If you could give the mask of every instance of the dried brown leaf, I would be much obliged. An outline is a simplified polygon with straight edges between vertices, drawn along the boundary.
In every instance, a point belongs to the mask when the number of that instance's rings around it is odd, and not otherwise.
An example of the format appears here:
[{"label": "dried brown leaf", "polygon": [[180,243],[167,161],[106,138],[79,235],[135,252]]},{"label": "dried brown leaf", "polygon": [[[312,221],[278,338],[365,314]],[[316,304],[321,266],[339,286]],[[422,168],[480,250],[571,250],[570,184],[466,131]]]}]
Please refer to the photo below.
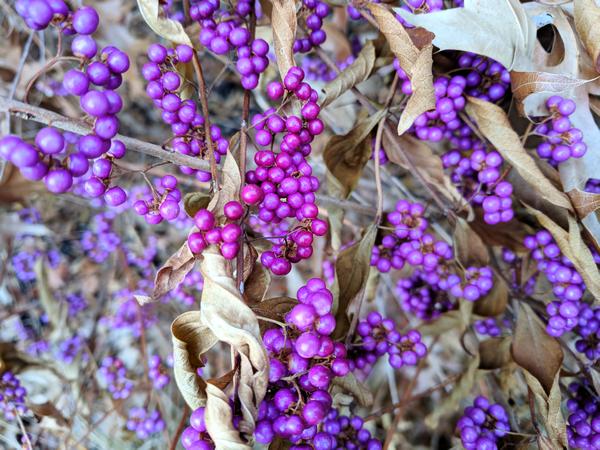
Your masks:
[{"label": "dried brown leaf", "polygon": [[263,300],[271,282],[271,276],[269,271],[261,263],[256,263],[253,267],[252,271],[244,284],[244,297],[250,302],[259,302]]},{"label": "dried brown leaf", "polygon": [[200,311],[188,311],[177,317],[171,325],[174,367],[173,369],[176,383],[184,399],[192,410],[205,405],[206,397],[206,383],[198,374],[198,369],[204,366],[202,356],[219,341],[207,326],[201,322]]},{"label": "dried brown leaf", "polygon": [[185,30],[180,22],[167,18],[160,12],[162,9],[159,4],[159,0],[137,0],[138,7],[142,16],[150,28],[158,35],[168,40],[178,44],[186,44],[193,47],[193,45]]},{"label": "dried brown leaf", "polygon": [[518,102],[522,103],[526,97],[534,93],[539,93],[543,92],[552,93],[565,93],[590,81],[578,79],[570,75],[556,73],[542,72],[525,72],[513,71],[510,73],[511,79],[511,86],[513,94]]},{"label": "dried brown leaf", "polygon": [[505,281],[494,270],[494,286],[491,291],[487,295],[475,302],[473,310],[474,313],[480,316],[491,317],[497,316],[503,313],[506,309],[508,303],[509,293],[509,289]]},{"label": "dried brown leaf", "polygon": [[518,313],[511,350],[512,355],[515,362],[534,376],[543,387],[546,393],[550,393],[555,377],[560,369],[563,358],[562,348],[556,339],[548,335],[543,324],[530,307],[526,303],[518,302]]},{"label": "dried brown leaf", "polygon": [[574,0],[574,16],[576,29],[593,61],[596,71],[600,73],[600,7],[595,0]]},{"label": "dried brown leaf", "polygon": [[206,380],[206,383],[215,386],[221,390],[225,390],[229,384],[233,381],[235,375],[238,369],[237,366],[232,369],[223,375],[217,378],[211,378]]},{"label": "dried brown leaf", "polygon": [[577,189],[573,189],[567,193],[579,218],[583,218],[600,208],[600,194],[591,193]]},{"label": "dried brown leaf", "polygon": [[363,407],[370,407],[373,403],[373,394],[369,388],[355,377],[354,373],[351,372],[347,375],[340,378],[334,378],[333,384],[352,394],[355,400]]},{"label": "dried brown leaf", "polygon": [[225,160],[220,171],[221,177],[220,189],[212,198],[207,208],[212,212],[219,217],[222,215],[224,205],[230,201],[239,201],[239,194],[241,186],[241,181],[240,170],[233,154],[229,150],[225,156]]},{"label": "dried brown leaf", "polygon": [[411,81],[413,92],[400,118],[398,125],[398,135],[402,134],[409,129],[416,117],[428,110],[435,108],[435,96],[433,88],[432,61],[432,46],[430,41],[419,48],[414,44],[410,36],[394,15],[384,6],[370,2],[367,6],[382,33],[386,38],[394,55],[398,58],[400,65],[406,73]]},{"label": "dried brown leaf", "polygon": [[294,58],[293,45],[295,39],[297,23],[295,1],[293,0],[272,0],[272,8],[271,21],[273,32],[274,51],[281,78],[283,79],[291,67],[296,66]]},{"label": "dried brown leaf", "polygon": [[479,354],[470,360],[469,364],[459,378],[450,394],[446,397],[436,406],[435,410],[426,417],[424,422],[429,428],[436,429],[441,420],[444,416],[455,412],[459,405],[460,401],[471,393],[475,383],[480,361]]},{"label": "dried brown leaf", "polygon": [[50,417],[56,420],[56,424],[63,426],[68,426],[69,422],[62,413],[52,402],[47,401],[40,404],[32,404],[28,403],[27,406],[36,416],[41,417]]},{"label": "dried brown leaf", "polygon": [[[227,262],[217,249],[209,247],[204,252],[200,268],[204,281],[201,304],[202,322],[210,328],[217,339],[230,345],[238,354],[240,361],[239,371],[236,375],[238,394],[242,415],[242,419],[239,424],[239,429],[250,434],[254,429],[258,406],[264,397],[268,381],[268,358],[262,342],[258,320],[250,308],[245,304],[229,271]],[[228,404],[226,394],[214,386],[208,385],[206,418],[208,431],[215,442],[216,448],[234,448],[232,442],[240,443],[239,433],[233,426],[231,419],[231,409]]]},{"label": "dried brown leaf", "polygon": [[567,447],[567,442],[566,425],[561,410],[560,374],[557,372],[552,382],[549,394],[547,394],[545,390],[536,377],[524,369],[523,371],[527,384],[533,395],[537,410],[548,436],[542,436],[551,443],[550,448],[562,448]]},{"label": "dried brown leaf", "polygon": [[375,48],[372,41],[368,41],[361,50],[353,63],[345,69],[332,81],[323,88],[324,96],[320,107],[324,108],[348,90],[367,79],[371,73],[373,69],[375,61]]},{"label": "dried brown leaf", "polygon": [[456,258],[461,264],[464,267],[475,265],[480,266],[484,266],[489,264],[489,254],[486,246],[478,235],[470,226],[468,222],[461,218],[458,218],[454,230],[454,247]]},{"label": "dried brown leaf", "polygon": [[413,14],[400,8],[393,8],[395,12],[411,24],[422,27],[435,34],[433,44],[441,50],[450,49],[468,51],[487,56],[498,61],[510,69],[519,69],[515,64],[520,55],[530,55],[536,39],[535,29],[533,24],[528,19],[523,7],[518,0],[466,0],[464,7],[454,8],[427,14]]},{"label": "dried brown leaf", "polygon": [[189,217],[193,218],[197,212],[201,209],[207,208],[208,204],[210,203],[211,197],[209,194],[201,192],[194,192],[192,193],[187,193],[184,197],[183,202],[186,213]]},{"label": "dried brown leaf", "polygon": [[480,359],[479,368],[486,370],[494,370],[508,365],[512,360],[510,349],[512,338],[510,337],[505,337],[501,338],[489,338],[479,343],[479,351]]},{"label": "dried brown leaf", "polygon": [[0,179],[0,203],[4,203],[19,202],[29,198],[33,194],[44,191],[44,185],[40,182],[34,182],[23,177],[18,169],[10,163],[6,163],[2,179]]},{"label": "dried brown leaf", "polygon": [[[250,304],[250,307],[257,316],[261,327],[261,331],[269,328],[273,328],[276,324],[269,321],[285,322],[285,316],[298,302],[296,299],[288,297],[276,297],[274,298],[266,299],[257,303]],[[271,321],[261,320],[262,317],[270,320]]]},{"label": "dried brown leaf", "polygon": [[53,328],[59,332],[61,331],[65,323],[66,317],[66,309],[61,310],[60,305],[61,305],[54,297],[48,281],[48,274],[44,258],[39,258],[35,263],[34,270],[35,272],[39,298],[41,304],[44,309]]},{"label": "dried brown leaf", "polygon": [[473,97],[468,97],[467,110],[468,114],[473,117],[482,133],[494,146],[498,151],[541,196],[556,205],[571,210],[571,205],[567,196],[556,188],[543,174],[532,157],[528,154],[523,146],[517,133],[513,130],[503,109],[496,105]]},{"label": "dried brown leaf", "polygon": [[371,254],[377,233],[377,225],[371,224],[368,228],[360,241],[342,251],[335,262],[336,280],[332,289],[334,296],[334,305],[333,312],[335,313],[337,322],[335,336],[339,336],[344,335],[350,324],[348,317],[348,310],[354,299],[358,297],[365,287],[369,275]]},{"label": "dried brown leaf", "polygon": [[577,222],[572,216],[568,215],[568,232],[545,215],[539,211],[535,210],[531,210],[541,225],[551,233],[562,252],[573,264],[585,282],[587,288],[596,300],[600,299],[600,273],[589,248],[583,241],[581,237],[581,233]]},{"label": "dried brown leaf", "polygon": [[371,143],[369,136],[371,132],[382,118],[387,114],[387,110],[381,110],[376,113],[357,123],[353,129],[347,134],[343,136],[332,136],[328,142],[323,152],[323,158],[328,170],[337,180],[341,187],[340,198],[346,198],[355,187],[361,177],[362,171],[371,154]]},{"label": "dried brown leaf", "polygon": [[165,294],[169,292],[180,284],[188,273],[193,269],[196,262],[195,257],[189,248],[186,240],[176,253],[170,256],[160,269],[159,268],[155,276],[154,288],[150,297],[146,296],[136,295],[136,300],[142,305],[156,301]]},{"label": "dried brown leaf", "polygon": [[205,415],[206,427],[209,434],[214,443],[216,448],[226,450],[251,450],[252,447],[243,441],[238,430],[233,427],[233,415],[228,396],[218,387],[208,383],[206,387],[207,397]]},{"label": "dried brown leaf", "polygon": [[452,310],[441,314],[438,318],[430,322],[425,322],[419,326],[417,328],[422,335],[427,336],[438,336],[451,330],[460,329],[463,323],[460,311],[456,310]]},{"label": "dried brown leaf", "polygon": [[[434,153],[430,147],[423,142],[409,135],[397,136],[393,137],[394,141],[392,142],[388,133],[383,133],[383,146],[390,161],[402,167],[412,173],[417,171],[422,179],[430,188],[444,196],[449,203],[449,208],[455,205],[466,203],[463,198],[444,171],[440,157]],[[471,215],[472,208],[466,206],[469,215]]]}]

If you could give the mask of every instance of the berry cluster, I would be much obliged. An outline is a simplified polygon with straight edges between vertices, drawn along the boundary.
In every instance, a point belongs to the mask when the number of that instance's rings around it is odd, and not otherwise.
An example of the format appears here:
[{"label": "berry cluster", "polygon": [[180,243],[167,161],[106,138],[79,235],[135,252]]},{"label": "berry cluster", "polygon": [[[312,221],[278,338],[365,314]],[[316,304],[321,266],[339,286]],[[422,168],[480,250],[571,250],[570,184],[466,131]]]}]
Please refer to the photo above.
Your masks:
[{"label": "berry cluster", "polygon": [[475,321],[474,326],[477,333],[484,336],[497,337],[501,336],[502,331],[494,318],[487,318],[487,319]]},{"label": "berry cluster", "polygon": [[209,245],[217,245],[223,257],[230,260],[235,258],[240,248],[239,239],[242,234],[242,229],[237,222],[244,214],[244,208],[238,201],[230,201],[223,206],[223,213],[227,221],[223,226],[217,224],[214,214],[206,209],[201,209],[195,214],[194,219],[195,224],[199,231],[191,233],[188,237],[188,244],[192,253],[199,254]]},{"label": "berry cluster", "polygon": [[58,350],[58,356],[60,360],[67,364],[72,364],[81,352],[84,341],[82,337],[76,334],[60,342]]},{"label": "berry cluster", "polygon": [[587,180],[585,187],[585,191],[591,193],[600,194],[600,179],[591,178]]},{"label": "berry cluster", "polygon": [[[218,126],[211,124],[210,131],[210,143],[206,134],[205,119],[196,109],[196,104],[192,99],[182,100],[181,91],[184,85],[180,76],[175,69],[176,65],[191,62],[195,51],[187,45],[179,45],[175,48],[166,48],[159,44],[151,44],[148,49],[147,54],[150,61],[145,64],[142,69],[142,76],[148,81],[146,92],[156,106],[162,110],[162,120],[170,126],[174,136],[170,143],[173,150],[184,155],[197,156],[203,159],[208,159],[210,150],[209,146],[212,141],[216,162],[220,162],[221,157],[226,154],[228,147],[228,141],[221,135],[221,131]],[[184,166],[179,169],[186,175],[195,174],[198,180],[205,182],[210,180],[211,176],[209,172],[194,169]]]},{"label": "berry cluster", "polygon": [[441,259],[452,259],[452,248],[442,241],[436,241],[432,235],[426,233],[428,222],[424,216],[425,209],[422,204],[409,202],[405,200],[399,200],[396,205],[395,210],[387,215],[387,219],[394,228],[393,232],[384,236],[380,245],[374,247],[371,259],[371,265],[376,266],[379,271],[384,273],[393,268],[400,271],[406,263],[414,267],[422,266],[427,270],[434,270],[438,265]]},{"label": "berry cluster", "polygon": [[540,157],[547,160],[551,164],[555,166],[571,158],[580,158],[587,152],[587,147],[583,139],[583,134],[581,130],[572,126],[569,116],[575,112],[576,105],[573,100],[564,98],[559,96],[551,96],[546,102],[546,106],[550,114],[550,116],[535,127],[535,133],[544,137],[544,142],[540,143],[537,148],[537,152]]},{"label": "berry cluster", "polygon": [[142,407],[134,407],[129,410],[126,425],[127,430],[135,432],[137,437],[142,440],[146,439],[151,435],[162,431],[165,427],[165,423],[162,418],[159,410],[149,411]]},{"label": "berry cluster", "polygon": [[103,317],[102,321],[105,325],[114,329],[123,329],[138,339],[142,331],[142,327],[149,328],[157,321],[154,304],[146,304],[142,306],[138,303],[135,297],[137,295],[147,295],[152,289],[153,283],[146,279],[141,279],[136,289],[123,288],[115,293],[115,299],[114,304],[116,307],[115,313],[107,317]]},{"label": "berry cluster", "polygon": [[430,283],[427,275],[424,271],[417,270],[408,278],[400,278],[397,283],[396,288],[396,292],[402,308],[405,311],[424,321],[431,321],[435,319],[445,312],[451,310],[456,309],[457,306],[448,295],[446,291],[438,287],[438,285]]},{"label": "berry cluster", "polygon": [[350,417],[342,415],[335,408],[331,410],[322,424],[321,431],[317,432],[306,438],[307,444],[291,446],[291,449],[298,450],[309,450],[314,448],[316,450],[339,449],[358,450],[382,450],[382,443],[378,440],[372,437],[370,432],[364,426],[364,422],[362,418],[358,416],[354,416]]},{"label": "berry cluster", "polygon": [[99,373],[108,390],[114,399],[124,399],[130,396],[133,389],[133,383],[126,378],[126,368],[124,365],[123,361],[116,357],[108,356],[103,359],[99,369]]},{"label": "berry cluster", "polygon": [[161,359],[159,355],[152,355],[149,360],[148,367],[149,365],[149,378],[152,382],[155,389],[160,390],[170,383],[170,377],[166,368]]},{"label": "berry cluster", "polygon": [[313,278],[297,291],[298,303],[286,316],[286,331],[279,328],[267,330],[264,335],[263,340],[270,358],[269,389],[259,411],[256,433],[257,441],[264,444],[268,443],[276,436],[298,443],[313,437],[319,424],[327,415],[330,410],[332,399],[328,392],[332,378],[345,376],[350,369],[345,346],[341,343],[334,342],[330,336],[334,331],[336,324],[335,318],[331,312],[333,297],[321,279]]},{"label": "berry cluster", "polygon": [[171,175],[165,175],[159,181],[156,187],[153,186],[151,198],[137,200],[133,205],[134,212],[145,217],[146,222],[152,225],[158,224],[164,220],[169,221],[174,220],[180,215],[180,207],[181,193],[177,186],[177,178]]},{"label": "berry cluster", "polygon": [[473,302],[488,294],[493,286],[493,271],[488,267],[467,267],[464,272],[464,281],[451,285],[449,292],[455,297],[464,299]]},{"label": "berry cluster", "polygon": [[454,147],[442,156],[443,167],[451,171],[451,179],[457,186],[465,198],[476,205],[482,205],[484,222],[494,225],[512,220],[514,216],[511,197],[513,190],[512,185],[508,182],[503,180],[500,170],[504,161],[501,155],[496,151],[487,151],[484,144],[480,141],[471,137],[468,129],[469,136],[450,138]]},{"label": "berry cluster", "polygon": [[11,421],[15,419],[17,414],[22,415],[27,411],[25,404],[25,397],[27,393],[25,388],[21,386],[20,382],[16,376],[10,371],[6,371],[0,375],[0,408],[2,411],[6,420]]},{"label": "berry cluster", "polygon": [[566,404],[568,410],[570,414],[567,421],[567,434],[569,445],[575,448],[586,450],[592,450],[600,447],[600,394],[596,393],[593,387],[585,380],[581,382],[574,382],[569,385],[568,389],[570,393],[570,397]]},{"label": "berry cluster", "polygon": [[497,443],[498,439],[506,435],[510,430],[510,426],[507,413],[503,407],[499,404],[491,404],[489,400],[481,395],[475,398],[473,405],[465,408],[464,414],[458,422],[457,426],[461,439],[462,443],[466,450],[476,450],[485,449],[494,450],[498,448]]},{"label": "berry cluster", "polygon": [[89,306],[84,296],[79,293],[71,293],[66,296],[64,301],[67,303],[67,309],[68,317],[72,318],[76,316],[81,312],[85,310]]},{"label": "berry cluster", "polygon": [[64,35],[72,35],[77,33],[86,36],[95,32],[99,23],[99,17],[94,8],[84,6],[78,9],[73,13],[67,4],[62,0],[17,0],[15,4],[15,8],[19,14],[25,21],[28,27],[34,30],[43,30],[53,23]]},{"label": "berry cluster", "polygon": [[[276,100],[293,96],[302,103],[300,115],[280,115],[272,108],[253,117],[252,123],[256,130],[255,141],[262,149],[255,154],[254,158],[257,168],[246,173],[246,184],[241,191],[241,198],[247,205],[259,205],[258,218],[266,223],[272,222],[278,223],[284,220],[295,218],[298,222],[284,239],[284,244],[275,243],[273,248],[261,255],[261,263],[277,275],[286,275],[291,269],[291,264],[310,257],[312,253],[313,235],[322,236],[327,232],[327,223],[317,218],[319,211],[315,203],[315,193],[319,187],[319,179],[312,175],[312,169],[306,159],[311,152],[311,143],[316,135],[322,133],[325,124],[318,118],[320,109],[316,102],[319,94],[304,81],[304,71],[297,67],[292,67],[284,78],[283,84],[275,81],[268,84],[267,93],[271,99]],[[278,134],[283,134],[279,147],[280,153],[273,152],[274,142]]]},{"label": "berry cluster", "polygon": [[121,244],[121,240],[118,234],[113,231],[113,224],[116,214],[111,211],[105,211],[94,216],[92,223],[91,228],[83,232],[80,243],[82,248],[88,257],[93,261],[97,263],[103,263]]},{"label": "berry cluster", "polygon": [[434,87],[436,99],[436,106],[435,110],[423,113],[416,118],[413,125],[415,135],[421,140],[434,142],[438,142],[445,138],[451,137],[452,133],[457,130],[462,126],[462,122],[457,114],[464,109],[466,102],[464,91],[467,85],[465,77],[458,75],[449,79],[445,77],[437,77],[434,82]]},{"label": "berry cluster", "polygon": [[35,281],[36,277],[35,269],[34,269],[36,261],[41,257],[41,252],[37,251],[22,250],[14,254],[11,259],[13,270],[18,280],[24,283]]},{"label": "berry cluster", "polygon": [[323,28],[323,21],[329,14],[331,10],[328,4],[320,0],[302,0],[302,13],[305,17],[303,27],[307,33],[306,37],[296,39],[293,45],[293,51],[296,53],[307,53],[314,48],[319,46],[325,42],[327,36]]},{"label": "berry cluster", "polygon": [[464,51],[458,59],[458,66],[470,72],[465,76],[466,82],[466,93],[470,96],[477,97],[481,100],[495,102],[503,99],[505,95],[510,88],[510,75],[507,69],[499,63],[489,58]]},{"label": "berry cluster", "polygon": [[575,347],[577,351],[584,354],[590,361],[595,362],[600,360],[600,307],[594,307],[584,304],[582,306],[578,316],[578,323],[575,331],[578,337],[575,343]]},{"label": "berry cluster", "polygon": [[357,329],[359,340],[350,351],[352,369],[357,368],[365,372],[369,372],[371,368],[380,357],[387,353],[389,358],[389,364],[397,370],[404,366],[414,366],[427,355],[427,348],[421,340],[421,334],[416,330],[410,330],[404,335],[397,330],[394,321],[383,317],[377,312],[373,311],[367,315],[366,319],[359,322]]},{"label": "berry cluster", "polygon": [[[439,11],[444,9],[444,4],[443,0],[403,0],[400,8],[406,11],[410,12],[414,14],[426,14],[432,12]],[[396,18],[405,28],[414,28],[414,26],[406,21],[399,15],[397,13]]]},{"label": "berry cluster", "polygon": [[199,23],[201,27],[199,38],[200,43],[218,55],[223,55],[235,49],[237,57],[236,67],[241,76],[241,83],[244,89],[250,90],[255,89],[258,85],[260,74],[265,71],[269,64],[267,56],[269,49],[268,43],[262,39],[253,39],[247,22],[254,10],[253,2],[249,0],[242,0],[236,3],[232,10],[220,10],[221,4],[220,0],[203,0],[190,7],[190,17]]},{"label": "berry cluster", "polygon": [[205,416],[205,407],[200,407],[191,414],[189,422],[190,426],[183,431],[181,437],[181,445],[187,450],[211,450],[215,448],[211,438],[206,431]]},{"label": "berry cluster", "polygon": [[538,270],[543,273],[551,284],[553,292],[558,299],[545,306],[549,317],[547,328],[547,332],[554,337],[559,337],[567,331],[572,330],[577,324],[581,306],[580,301],[585,290],[585,284],[569,259],[563,256],[560,249],[548,231],[542,230],[531,236],[527,236],[524,241],[525,247],[531,251],[531,256],[537,263]]},{"label": "berry cluster", "polygon": [[193,305],[198,299],[203,288],[203,279],[200,271],[194,270],[189,272],[178,286],[167,294],[167,299],[174,299],[178,301],[182,304],[189,307]]}]

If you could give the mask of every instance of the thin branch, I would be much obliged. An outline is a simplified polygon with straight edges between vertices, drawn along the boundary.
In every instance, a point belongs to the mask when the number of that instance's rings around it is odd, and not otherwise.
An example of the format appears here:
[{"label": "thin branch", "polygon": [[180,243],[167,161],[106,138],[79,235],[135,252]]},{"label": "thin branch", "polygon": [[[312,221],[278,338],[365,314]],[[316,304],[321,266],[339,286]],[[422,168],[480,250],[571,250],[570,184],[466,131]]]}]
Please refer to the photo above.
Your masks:
[{"label": "thin branch", "polygon": [[[15,116],[41,123],[45,125],[50,125],[58,129],[75,133],[81,135],[85,135],[92,132],[92,127],[84,122],[74,119],[69,118],[49,110],[13,100],[10,100],[5,97],[0,97],[0,111],[5,111]],[[209,166],[206,161],[189,156],[165,150],[157,145],[145,142],[131,137],[116,134],[115,139],[121,140],[125,145],[128,150],[144,154],[179,165],[187,166],[196,169],[205,171],[209,170]]]},{"label": "thin branch", "polygon": [[211,136],[209,112],[206,85],[202,68],[196,51],[194,51],[192,61],[198,84],[198,93],[204,117],[205,138],[209,151],[210,170],[212,179],[212,184],[216,192],[219,188],[218,175],[214,144]]},{"label": "thin branch", "polygon": [[186,423],[190,410],[187,404],[185,404],[180,421],[173,437],[169,446],[169,450],[175,450],[177,446],[180,437],[185,427]]}]

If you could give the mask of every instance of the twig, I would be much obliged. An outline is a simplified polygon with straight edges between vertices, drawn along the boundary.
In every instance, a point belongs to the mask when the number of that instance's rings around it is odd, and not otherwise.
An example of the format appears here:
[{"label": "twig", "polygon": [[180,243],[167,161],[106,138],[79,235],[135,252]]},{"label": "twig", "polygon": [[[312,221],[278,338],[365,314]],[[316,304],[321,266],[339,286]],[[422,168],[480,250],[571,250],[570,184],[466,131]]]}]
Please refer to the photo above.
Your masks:
[{"label": "twig", "polygon": [[399,408],[403,408],[416,401],[423,398],[427,397],[437,390],[441,389],[446,386],[453,383],[458,377],[459,379],[460,374],[456,374],[449,377],[447,379],[440,383],[419,393],[409,397],[397,403],[381,409],[365,417],[364,422],[381,418],[383,414],[392,412]]},{"label": "twig", "polygon": [[186,423],[190,410],[187,404],[185,404],[180,421],[173,437],[169,446],[169,450],[175,450],[177,446],[180,437],[185,427]]},{"label": "twig", "polygon": [[[92,127],[84,122],[64,116],[49,110],[31,105],[4,97],[0,97],[0,111],[6,111],[13,115],[57,128],[66,131],[72,132],[81,135],[85,135],[92,132]],[[205,171],[209,170],[209,166],[206,161],[174,152],[167,151],[157,145],[145,142],[131,137],[116,134],[115,139],[121,140],[129,150],[150,156],[179,165],[187,166],[196,169]]]},{"label": "twig", "polygon": [[27,445],[28,450],[33,450],[33,447],[30,440],[20,415],[15,406],[14,408],[14,412],[16,416],[18,423],[24,438]]},{"label": "twig", "polygon": [[29,95],[32,88],[35,83],[39,78],[41,76],[51,69],[55,65],[61,62],[70,61],[76,61],[80,62],[81,60],[76,57],[60,56],[56,56],[50,60],[30,78],[25,89],[24,98],[25,103],[29,103]]},{"label": "twig", "polygon": [[205,138],[209,151],[210,172],[211,172],[212,183],[215,193],[219,188],[218,174],[214,145],[211,135],[208,103],[206,85],[201,64],[198,58],[196,51],[194,51],[192,61],[195,73],[198,80],[198,93],[203,113],[204,118]]}]

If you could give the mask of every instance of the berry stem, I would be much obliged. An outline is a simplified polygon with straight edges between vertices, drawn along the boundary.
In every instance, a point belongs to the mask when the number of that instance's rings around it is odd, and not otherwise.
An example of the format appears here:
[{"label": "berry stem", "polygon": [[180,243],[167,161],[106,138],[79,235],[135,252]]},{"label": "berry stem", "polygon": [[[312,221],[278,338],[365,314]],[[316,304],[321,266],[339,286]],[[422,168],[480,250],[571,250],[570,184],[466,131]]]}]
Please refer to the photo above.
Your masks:
[{"label": "berry stem", "polygon": [[[19,117],[47,125],[51,125],[55,128],[75,133],[81,135],[86,135],[93,131],[92,127],[81,121],[63,116],[55,112],[4,97],[0,97],[0,110]],[[129,150],[150,156],[179,165],[187,166],[196,169],[205,171],[209,169],[207,162],[196,158],[162,149],[160,146],[142,141],[131,137],[116,134],[115,139],[121,140]]]}]

